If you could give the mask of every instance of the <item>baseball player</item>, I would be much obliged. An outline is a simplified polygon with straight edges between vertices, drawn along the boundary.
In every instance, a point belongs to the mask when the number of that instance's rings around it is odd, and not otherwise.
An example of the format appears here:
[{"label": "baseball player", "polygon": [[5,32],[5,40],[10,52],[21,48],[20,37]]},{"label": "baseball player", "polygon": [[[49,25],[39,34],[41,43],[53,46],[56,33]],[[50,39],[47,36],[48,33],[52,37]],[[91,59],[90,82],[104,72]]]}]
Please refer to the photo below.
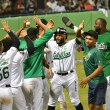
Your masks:
[{"label": "baseball player", "polygon": [[[35,33],[32,33],[33,31],[33,29],[29,31],[30,35],[29,37],[33,40],[33,42],[35,49],[34,54],[27,59],[23,62],[24,76],[24,82],[23,89],[26,100],[27,110],[31,110],[32,108],[32,110],[36,109],[38,110],[42,110],[42,90],[43,86],[42,81],[42,77],[44,76],[42,64],[43,64],[43,48],[47,41],[52,37],[53,34],[54,33],[43,24],[42,23],[38,17],[33,17],[33,20],[40,26],[44,29],[45,33],[45,34],[42,38],[36,39]],[[20,46],[20,48],[27,48],[26,44],[24,41]],[[32,35],[34,34],[34,36]]]},{"label": "baseball player", "polygon": [[6,21],[2,21],[3,28],[2,29],[8,33],[11,38],[12,42],[12,46],[10,48],[7,52],[3,52],[3,45],[1,41],[0,42],[0,72],[1,70],[0,75],[0,107],[1,107],[0,109],[3,110],[12,110],[12,95],[10,83],[11,83],[11,68],[13,59],[16,54],[18,50],[19,46],[20,43],[18,38],[15,35],[10,29],[9,24],[8,26],[8,21],[6,24]]},{"label": "baseball player", "polygon": [[25,110],[26,108],[26,103],[24,95],[22,91],[22,88],[21,88],[23,84],[24,80],[23,64],[23,60],[24,61],[29,57],[27,56],[31,56],[33,53],[35,49],[34,50],[34,46],[32,42],[28,36],[27,35],[26,31],[24,30],[22,31],[21,32],[21,37],[24,38],[27,44],[27,47],[29,47],[25,50],[24,50],[17,52],[17,53],[14,58],[12,64],[12,68],[11,79],[11,83],[13,98],[13,110]]},{"label": "baseball player", "polygon": [[[48,83],[46,79],[47,78],[43,78],[43,110],[46,110],[49,98],[49,88]],[[52,54],[50,50],[50,48],[49,50],[46,46],[44,49],[44,55],[48,63],[51,68],[53,67],[53,63]],[[58,100],[60,104],[61,110],[66,110],[67,108],[66,104],[65,99],[64,93],[62,92],[58,99]],[[50,80],[51,83],[52,76],[51,79],[48,74],[48,69],[44,67],[43,68],[45,76]],[[39,27],[36,23],[37,30],[38,28],[39,36],[42,32],[43,31],[41,27]],[[45,19],[41,19],[42,23],[46,25],[47,23],[47,22]],[[54,39],[54,37],[53,37],[48,41],[53,41]],[[51,23],[50,25],[52,25]]]},{"label": "baseball player", "polygon": [[[98,39],[96,43],[96,47],[101,51],[103,58],[103,67],[104,75],[106,76],[108,84],[107,82],[108,85],[107,86],[106,99],[105,110],[109,110],[110,106],[109,102],[110,104],[110,71],[109,73],[110,69],[110,50],[109,52],[110,45],[110,41],[107,39],[110,39],[110,33],[106,28],[107,23],[105,19],[101,18],[98,18],[95,22],[94,29],[95,27],[95,30],[98,34]],[[75,32],[76,32],[78,28],[75,26],[76,27],[75,30],[76,28]]]},{"label": "baseball player", "polygon": [[105,75],[104,77],[103,66],[103,61],[101,51],[96,48],[95,43],[96,43],[98,38],[98,33],[97,35],[96,31],[90,30],[88,32],[84,32],[84,33],[86,36],[87,37],[82,37],[81,32],[81,31],[84,27],[84,20],[79,26],[78,31],[77,29],[76,36],[77,38],[81,43],[84,49],[83,57],[84,71],[85,69],[86,78],[81,79],[80,87],[85,88],[85,87],[88,82],[89,87],[88,94],[88,99],[89,109],[92,110],[103,110],[103,104],[105,104],[105,97],[107,85],[107,81]]},{"label": "baseball player", "polygon": [[48,106],[48,110],[55,110],[55,107],[59,96],[63,90],[63,88],[66,88],[69,94],[71,101],[73,105],[74,107],[75,105],[76,110],[83,110],[83,107],[79,99],[78,90],[78,79],[75,68],[76,68],[75,63],[75,55],[76,49],[77,49],[79,45],[77,44],[79,43],[77,39],[69,40],[71,41],[66,42],[67,37],[67,33],[66,29],[60,27],[58,28],[57,28],[55,32],[54,31],[56,41],[49,41],[48,44],[49,49],[52,51],[53,61],[53,67],[54,75],[52,79],[51,84],[50,96]]}]

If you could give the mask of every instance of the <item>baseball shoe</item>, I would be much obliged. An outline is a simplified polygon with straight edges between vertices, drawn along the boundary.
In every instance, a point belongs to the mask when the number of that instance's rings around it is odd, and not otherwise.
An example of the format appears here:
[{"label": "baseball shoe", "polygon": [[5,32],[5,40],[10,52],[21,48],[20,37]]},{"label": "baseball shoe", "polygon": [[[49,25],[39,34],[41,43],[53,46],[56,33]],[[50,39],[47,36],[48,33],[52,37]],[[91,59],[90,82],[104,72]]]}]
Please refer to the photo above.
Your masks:
[{"label": "baseball shoe", "polygon": [[70,29],[74,29],[74,25],[67,17],[63,17],[62,20],[63,22],[66,26],[72,28]]}]

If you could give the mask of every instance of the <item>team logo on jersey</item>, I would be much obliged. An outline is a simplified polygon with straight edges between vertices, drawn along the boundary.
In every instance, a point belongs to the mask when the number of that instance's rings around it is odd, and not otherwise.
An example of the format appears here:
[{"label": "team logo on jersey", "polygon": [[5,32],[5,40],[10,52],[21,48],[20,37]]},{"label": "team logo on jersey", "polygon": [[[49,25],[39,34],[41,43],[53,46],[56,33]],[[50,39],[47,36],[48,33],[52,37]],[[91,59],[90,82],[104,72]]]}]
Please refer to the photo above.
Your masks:
[{"label": "team logo on jersey", "polygon": [[0,59],[0,67],[4,67],[9,65],[10,64],[10,60],[8,59],[2,58],[4,59]]},{"label": "team logo on jersey", "polygon": [[67,47],[65,46],[63,47],[66,52]]},{"label": "team logo on jersey", "polygon": [[53,59],[55,60],[56,59],[62,59],[67,58],[71,56],[70,52],[66,52],[66,51],[61,52],[61,55],[59,52],[55,51],[53,55]]},{"label": "team logo on jersey", "polygon": [[104,43],[98,44],[96,41],[96,47],[99,49],[106,50],[107,48],[107,47]]},{"label": "team logo on jersey", "polygon": [[83,55],[83,56],[86,62],[87,61],[88,61],[91,55],[90,51],[87,56],[85,51]]}]

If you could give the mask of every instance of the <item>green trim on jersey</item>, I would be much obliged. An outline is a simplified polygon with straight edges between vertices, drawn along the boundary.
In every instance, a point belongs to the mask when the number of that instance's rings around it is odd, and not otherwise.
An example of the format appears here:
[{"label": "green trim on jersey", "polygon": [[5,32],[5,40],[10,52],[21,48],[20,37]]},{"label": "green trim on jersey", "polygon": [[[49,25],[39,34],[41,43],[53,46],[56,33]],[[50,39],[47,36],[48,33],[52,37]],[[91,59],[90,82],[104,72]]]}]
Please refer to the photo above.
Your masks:
[{"label": "green trim on jersey", "polygon": [[[34,45],[35,49],[34,54],[32,55],[27,59],[23,62],[24,74],[24,78],[29,78],[40,77],[44,77],[43,68],[43,52],[44,46],[48,40],[52,37],[53,33],[53,31],[51,30],[47,30],[45,33],[45,35],[43,37],[39,38],[34,41],[32,41]],[[20,41],[20,45],[19,49],[21,50],[22,49],[26,49],[27,47],[27,45],[25,41]]]},{"label": "green trim on jersey", "polygon": [[[84,37],[83,39],[82,37],[81,42],[84,49],[83,56],[83,57],[84,71],[85,69],[86,76],[88,76],[94,72],[97,68],[98,65],[103,65],[103,61],[101,52],[99,51],[101,50],[99,50],[95,47],[91,49],[88,49],[86,45]],[[90,80],[89,82],[94,83],[92,84],[97,84],[102,83],[106,81],[106,77],[104,76],[104,72],[102,71],[103,72],[99,73],[100,74]]]}]

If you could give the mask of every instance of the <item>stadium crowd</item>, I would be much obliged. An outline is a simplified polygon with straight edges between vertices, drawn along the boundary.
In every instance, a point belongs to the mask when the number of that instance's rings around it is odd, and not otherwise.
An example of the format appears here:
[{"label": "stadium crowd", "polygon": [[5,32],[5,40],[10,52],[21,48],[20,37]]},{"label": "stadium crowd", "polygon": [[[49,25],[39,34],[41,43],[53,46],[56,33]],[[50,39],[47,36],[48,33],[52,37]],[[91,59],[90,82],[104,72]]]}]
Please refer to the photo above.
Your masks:
[{"label": "stadium crowd", "polygon": [[5,15],[22,14],[30,14],[40,13],[57,12],[74,11],[91,10],[98,10],[99,8],[110,9],[110,0],[0,0],[0,14],[1,16]]}]

